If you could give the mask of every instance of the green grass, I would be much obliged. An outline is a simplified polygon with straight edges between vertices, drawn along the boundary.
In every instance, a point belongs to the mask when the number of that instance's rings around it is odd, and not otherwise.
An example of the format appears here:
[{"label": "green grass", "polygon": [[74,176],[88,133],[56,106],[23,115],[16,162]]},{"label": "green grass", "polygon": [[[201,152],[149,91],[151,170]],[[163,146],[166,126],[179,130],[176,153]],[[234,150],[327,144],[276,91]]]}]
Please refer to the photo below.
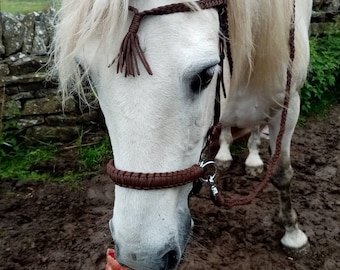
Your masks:
[{"label": "green grass", "polygon": [[104,159],[109,157],[112,156],[111,152],[112,152],[110,144],[109,137],[105,137],[100,143],[93,145],[85,147],[80,147],[79,151],[80,161],[79,161],[82,166],[87,170],[100,169],[101,163]]},{"label": "green grass", "polygon": [[310,66],[307,80],[304,86],[301,90],[301,110],[303,116],[323,116],[329,107],[332,105],[340,102],[340,89],[339,85],[340,81],[340,63],[339,65],[340,53],[339,47],[340,41],[340,31],[336,30],[337,31],[318,36],[310,37],[310,45],[311,51]]},{"label": "green grass", "polygon": [[42,11],[46,9],[51,6],[51,0],[25,0],[1,0],[0,5],[0,11],[4,12],[17,13],[21,13],[26,14],[35,11]]},{"label": "green grass", "polygon": [[[83,134],[71,146],[67,146],[54,143],[46,144],[41,143],[34,146],[28,146],[23,143],[19,143],[15,140],[0,139],[0,179],[13,179],[21,181],[39,181],[62,182],[76,182],[93,175],[97,174],[101,167],[102,162],[112,157],[112,152],[108,136],[94,143],[83,143]],[[65,158],[66,155],[65,163],[73,157],[76,161],[73,165],[67,167],[66,171],[61,171],[45,173],[34,170],[35,165],[49,161],[52,165],[57,163],[59,159]]]},{"label": "green grass", "polygon": [[6,151],[0,151],[0,178],[12,178],[24,181],[25,180],[31,180],[36,181],[48,179],[51,177],[47,174],[42,174],[31,170],[32,165],[44,161],[52,160],[55,156],[57,149],[55,145],[45,145],[37,147],[23,147],[17,146],[12,149],[14,150]]}]

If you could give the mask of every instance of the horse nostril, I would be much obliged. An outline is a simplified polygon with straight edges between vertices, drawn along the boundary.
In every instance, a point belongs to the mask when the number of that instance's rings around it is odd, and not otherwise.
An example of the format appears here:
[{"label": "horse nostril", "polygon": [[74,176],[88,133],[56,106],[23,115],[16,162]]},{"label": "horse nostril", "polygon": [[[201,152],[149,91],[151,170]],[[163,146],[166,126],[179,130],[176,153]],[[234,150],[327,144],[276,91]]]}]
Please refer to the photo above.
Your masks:
[{"label": "horse nostril", "polygon": [[163,256],[163,258],[165,265],[165,269],[169,270],[171,269],[175,269],[177,265],[178,264],[180,259],[177,251],[175,250],[171,250]]}]

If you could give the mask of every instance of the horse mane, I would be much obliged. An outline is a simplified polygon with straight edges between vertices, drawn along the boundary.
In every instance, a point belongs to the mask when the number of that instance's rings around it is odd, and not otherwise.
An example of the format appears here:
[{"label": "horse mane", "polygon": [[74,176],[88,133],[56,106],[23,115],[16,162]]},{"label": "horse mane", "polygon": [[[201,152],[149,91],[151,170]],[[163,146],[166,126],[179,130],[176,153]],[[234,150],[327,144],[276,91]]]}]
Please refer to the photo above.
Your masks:
[{"label": "horse mane", "polygon": [[[250,83],[254,85],[278,85],[289,64],[289,29],[293,8],[293,0],[228,0],[228,6],[229,28],[234,70],[231,85],[231,96],[234,90],[240,87],[240,82]],[[106,54],[113,60],[118,53],[120,42],[125,34],[123,33],[128,16],[129,0],[64,0],[63,5],[59,13],[54,44],[55,69],[58,73],[60,87],[65,97],[67,93],[73,92],[84,93],[82,83],[88,79],[88,67],[80,66],[76,56],[83,49],[83,45],[94,37],[102,41],[97,49]]]},{"label": "horse mane", "polygon": [[[234,69],[231,84],[231,90],[230,95],[232,95],[246,84],[251,83],[255,92],[257,88],[262,88],[263,91],[268,88],[282,84],[282,76],[285,72],[289,63],[289,48],[288,44],[289,38],[289,30],[291,23],[293,8],[293,0],[272,0],[268,1],[264,0],[231,0],[228,2],[229,8],[229,27]],[[273,91],[273,89],[268,89],[268,91]]]},{"label": "horse mane", "polygon": [[[61,8],[57,15],[57,22],[52,54],[54,65],[51,70],[51,74],[58,74],[59,84],[64,101],[70,95],[77,93],[85,102],[84,83],[90,83],[89,76],[89,67],[83,65],[76,56],[83,50],[83,46],[90,40],[95,37],[103,41],[97,48],[98,51],[103,49],[113,60],[118,53],[120,46],[118,41],[125,33],[122,32],[128,16],[128,0],[68,0],[64,0]],[[110,45],[108,49],[104,46],[108,41]]]}]

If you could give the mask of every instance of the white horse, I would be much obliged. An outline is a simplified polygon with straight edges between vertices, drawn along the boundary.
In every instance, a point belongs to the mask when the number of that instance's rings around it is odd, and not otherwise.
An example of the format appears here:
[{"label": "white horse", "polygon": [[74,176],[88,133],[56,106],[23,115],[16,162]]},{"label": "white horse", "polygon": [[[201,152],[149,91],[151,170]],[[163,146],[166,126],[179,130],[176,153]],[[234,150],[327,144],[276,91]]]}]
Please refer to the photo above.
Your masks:
[{"label": "white horse", "polygon": [[[111,139],[116,168],[126,172],[159,173],[182,170],[198,163],[208,130],[213,121],[216,78],[220,70],[220,54],[219,39],[220,19],[217,8],[198,8],[210,0],[190,3],[180,0],[151,0],[147,1],[127,0],[64,0],[59,15],[60,21],[57,26],[55,45],[56,67],[59,71],[60,85],[65,94],[74,91],[83,93],[82,83],[87,77],[95,88]],[[222,125],[221,148],[216,158],[221,163],[230,161],[229,145],[231,141],[229,126],[250,127],[266,123],[270,128],[270,144],[273,151],[279,128],[286,81],[286,72],[290,64],[288,39],[294,4],[292,0],[228,0],[228,20],[233,66],[232,77],[229,72],[228,57],[224,61],[224,82],[228,98],[221,98],[221,112],[220,121]],[[137,190],[116,185],[113,215],[110,225],[118,262],[133,269],[174,269],[178,264],[187,244],[192,225],[188,204],[188,195],[192,187],[190,183],[180,186],[154,190]],[[280,194],[280,216],[286,231],[281,241],[285,247],[297,250],[306,246],[308,242],[306,235],[299,229],[296,214],[291,205],[289,191],[290,181],[293,173],[290,163],[290,142],[299,114],[299,100],[298,90],[305,80],[309,58],[308,31],[313,0],[296,0],[295,17],[295,44],[296,56],[292,64],[293,76],[287,120],[278,167],[272,180]],[[118,56],[122,56],[121,45],[127,33],[136,33],[143,56],[132,60],[135,72],[117,72]],[[135,13],[179,2],[189,5],[192,12],[173,12],[167,15],[150,15],[138,19]],[[260,166],[256,151],[250,151],[250,167]],[[129,30],[131,24],[135,29]],[[142,62],[144,56],[147,63]]]}]

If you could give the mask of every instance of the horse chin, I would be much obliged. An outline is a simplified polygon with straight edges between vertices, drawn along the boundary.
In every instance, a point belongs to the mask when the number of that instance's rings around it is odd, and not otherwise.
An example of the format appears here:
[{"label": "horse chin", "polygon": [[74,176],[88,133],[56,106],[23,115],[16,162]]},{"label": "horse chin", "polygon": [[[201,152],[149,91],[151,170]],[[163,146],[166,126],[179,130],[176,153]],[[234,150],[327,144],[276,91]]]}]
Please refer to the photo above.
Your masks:
[{"label": "horse chin", "polygon": [[[190,239],[193,223],[189,211],[185,211],[178,213],[178,223],[177,231],[168,234],[167,240],[162,247],[155,248],[154,244],[146,243],[142,248],[141,243],[135,244],[137,243],[127,244],[115,240],[115,230],[113,226],[113,219],[110,220],[109,225],[113,239],[115,243],[115,253],[117,261],[123,266],[127,267],[128,269],[139,270],[169,270],[176,269],[179,264]],[[164,230],[164,236],[166,233]]]}]

